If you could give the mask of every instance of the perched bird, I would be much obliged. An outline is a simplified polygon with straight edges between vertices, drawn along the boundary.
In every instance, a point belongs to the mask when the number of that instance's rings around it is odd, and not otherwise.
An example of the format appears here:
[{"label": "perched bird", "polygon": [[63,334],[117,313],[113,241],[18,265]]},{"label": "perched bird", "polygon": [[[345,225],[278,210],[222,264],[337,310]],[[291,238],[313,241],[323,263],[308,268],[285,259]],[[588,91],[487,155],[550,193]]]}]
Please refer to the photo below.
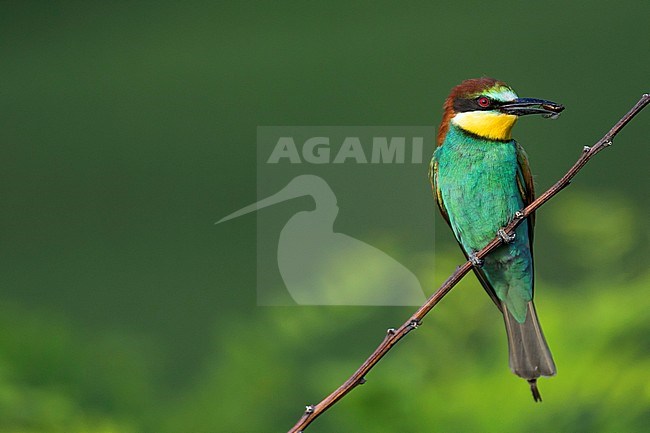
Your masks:
[{"label": "perched bird", "polygon": [[[450,226],[466,257],[472,261],[477,278],[503,314],[508,338],[510,368],[517,375],[528,381],[535,401],[542,401],[536,382],[538,377],[556,375],[556,367],[540,326],[533,301],[533,236],[534,214],[521,223],[513,236],[508,237],[502,228],[510,222],[516,213],[534,200],[533,181],[527,157],[523,149],[511,136],[511,130],[520,115],[539,114],[545,117],[557,117],[564,107],[551,101],[520,97],[506,84],[492,78],[467,79],[452,89],[444,104],[444,114],[438,131],[437,144],[430,166],[430,179],[437,204],[442,215]],[[503,244],[481,260],[477,259],[475,253],[487,245],[498,234],[504,240]]]}]

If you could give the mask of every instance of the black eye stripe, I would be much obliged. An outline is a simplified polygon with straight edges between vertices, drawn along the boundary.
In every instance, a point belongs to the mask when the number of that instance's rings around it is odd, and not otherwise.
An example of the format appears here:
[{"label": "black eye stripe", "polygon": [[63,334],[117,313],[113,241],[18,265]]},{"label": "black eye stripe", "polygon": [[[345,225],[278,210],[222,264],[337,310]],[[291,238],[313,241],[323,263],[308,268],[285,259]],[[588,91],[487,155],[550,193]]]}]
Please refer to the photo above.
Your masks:
[{"label": "black eye stripe", "polygon": [[503,102],[490,99],[490,104],[486,107],[481,107],[478,103],[478,99],[484,96],[480,96],[472,99],[461,98],[457,98],[454,100],[453,107],[455,112],[485,111],[493,110],[504,104]]}]

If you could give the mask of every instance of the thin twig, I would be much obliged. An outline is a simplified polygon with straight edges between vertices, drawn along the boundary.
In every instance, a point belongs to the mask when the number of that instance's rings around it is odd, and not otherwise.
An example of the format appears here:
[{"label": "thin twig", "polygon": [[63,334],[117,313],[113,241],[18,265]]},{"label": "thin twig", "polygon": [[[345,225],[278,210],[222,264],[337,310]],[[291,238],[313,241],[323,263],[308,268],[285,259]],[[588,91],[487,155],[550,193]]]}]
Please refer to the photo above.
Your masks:
[{"label": "thin twig", "polygon": [[[316,405],[309,405],[298,422],[287,433],[300,433],[319,416],[347,394],[358,385],[365,383],[365,376],[393,346],[412,330],[418,327],[424,317],[472,268],[471,262],[467,261],[454,272],[443,284],[406,322],[396,329],[389,329],[383,341],[350,378],[332,393]],[[581,155],[577,161],[561,179],[524,209],[516,213],[514,219],[503,229],[507,235],[513,234],[515,229],[523,220],[567,186],[571,180],[593,156],[611,145],[614,138],[627,123],[646,106],[650,103],[650,94],[644,94],[638,102],[592,147],[585,146]],[[497,236],[475,255],[480,260],[503,243],[501,237]]]}]

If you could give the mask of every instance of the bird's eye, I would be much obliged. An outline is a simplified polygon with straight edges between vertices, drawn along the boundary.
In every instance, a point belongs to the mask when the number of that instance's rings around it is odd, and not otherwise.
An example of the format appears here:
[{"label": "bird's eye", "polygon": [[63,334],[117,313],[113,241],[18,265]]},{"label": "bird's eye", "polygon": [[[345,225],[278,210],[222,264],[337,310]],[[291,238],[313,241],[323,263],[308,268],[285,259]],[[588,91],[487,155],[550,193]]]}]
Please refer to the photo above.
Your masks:
[{"label": "bird's eye", "polygon": [[490,101],[488,97],[482,96],[477,99],[477,102],[480,107],[485,108],[489,106],[490,106]]}]

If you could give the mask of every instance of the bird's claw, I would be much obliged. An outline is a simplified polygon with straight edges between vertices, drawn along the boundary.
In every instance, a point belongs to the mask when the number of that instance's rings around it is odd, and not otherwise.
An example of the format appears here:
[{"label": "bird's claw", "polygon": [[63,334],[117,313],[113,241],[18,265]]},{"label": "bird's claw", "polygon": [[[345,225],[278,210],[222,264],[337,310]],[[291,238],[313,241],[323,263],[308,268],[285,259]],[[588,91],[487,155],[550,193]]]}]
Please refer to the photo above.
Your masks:
[{"label": "bird's claw", "polygon": [[507,244],[513,242],[516,236],[516,234],[515,233],[509,234],[502,228],[500,228],[497,233],[499,238],[503,241],[502,242]]},{"label": "bird's claw", "polygon": [[484,260],[480,259],[476,254],[477,253],[473,252],[469,254],[469,260],[474,267],[480,267],[484,264]]}]

